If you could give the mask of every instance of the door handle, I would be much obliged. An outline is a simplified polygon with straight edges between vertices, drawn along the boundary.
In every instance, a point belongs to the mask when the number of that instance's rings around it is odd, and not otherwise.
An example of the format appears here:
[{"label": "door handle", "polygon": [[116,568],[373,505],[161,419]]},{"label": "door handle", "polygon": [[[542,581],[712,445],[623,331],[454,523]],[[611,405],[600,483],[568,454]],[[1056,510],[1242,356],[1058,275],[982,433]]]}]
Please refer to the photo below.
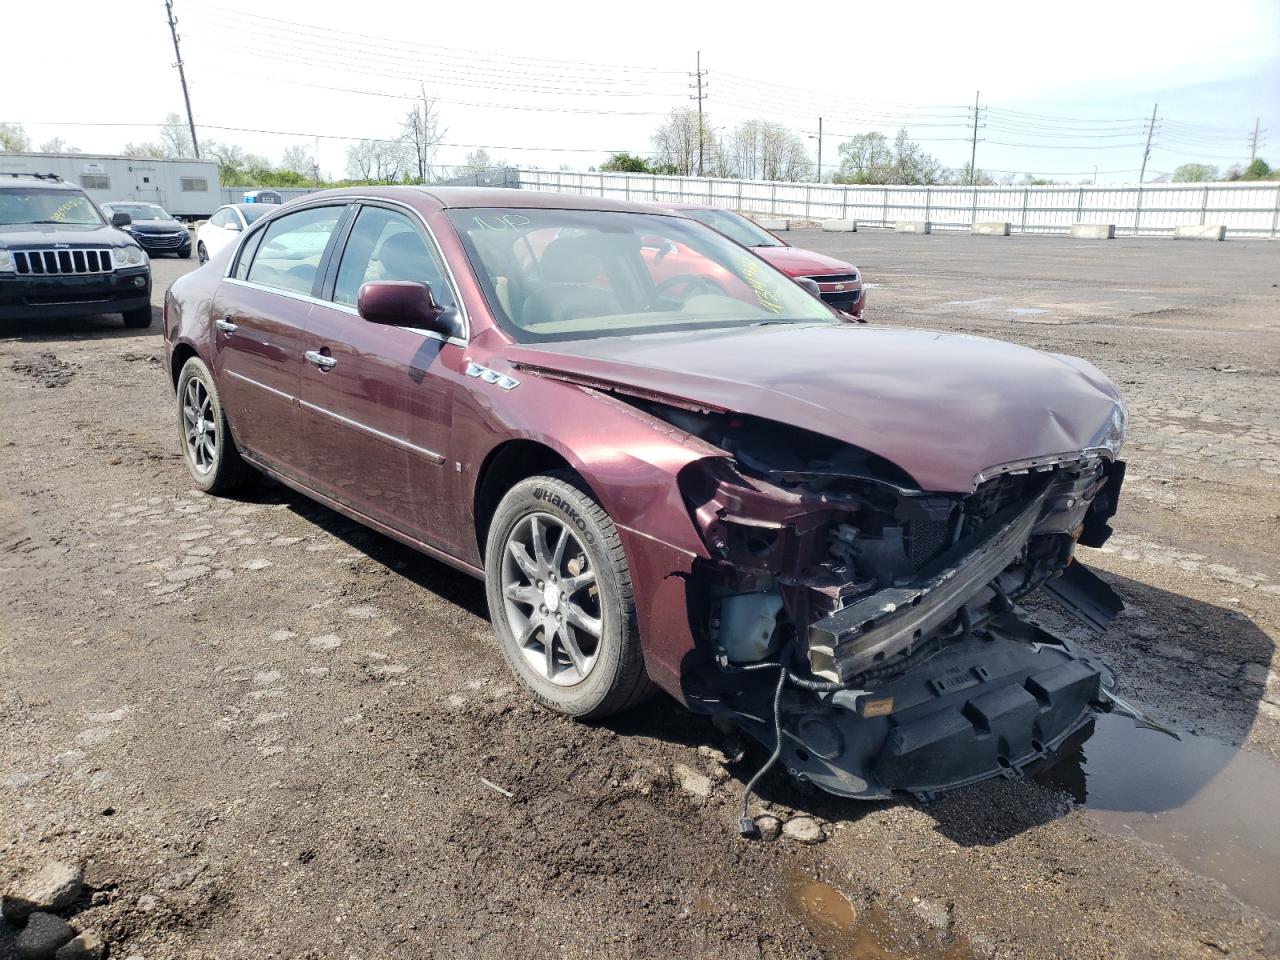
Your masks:
[{"label": "door handle", "polygon": [[229,335],[234,334],[238,329],[238,325],[231,321],[229,317],[227,318],[219,319],[215,321],[215,327]]},{"label": "door handle", "polygon": [[323,370],[328,370],[336,366],[337,362],[336,358],[322,354],[316,351],[306,351],[304,354],[305,359],[319,368]]}]

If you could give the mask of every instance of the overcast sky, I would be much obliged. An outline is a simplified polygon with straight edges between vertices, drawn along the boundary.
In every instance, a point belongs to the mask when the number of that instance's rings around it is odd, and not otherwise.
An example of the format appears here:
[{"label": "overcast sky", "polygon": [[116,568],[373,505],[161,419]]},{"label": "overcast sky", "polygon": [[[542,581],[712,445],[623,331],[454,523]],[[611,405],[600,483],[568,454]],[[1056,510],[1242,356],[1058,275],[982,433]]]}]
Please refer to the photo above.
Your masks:
[{"label": "overcast sky", "polygon": [[[542,3],[405,3],[398,0],[275,0],[268,4],[174,0],[198,132],[204,138],[233,141],[275,160],[290,143],[318,144],[322,171],[343,176],[348,138],[394,136],[421,82],[436,100],[448,133],[437,162],[457,165],[476,144],[515,165],[586,169],[616,150],[650,153],[649,133],[671,107],[687,105],[698,49],[707,73],[706,109],[714,127],[728,127],[752,117],[774,120],[808,136],[824,117],[823,163],[830,170],[842,138],[875,128],[891,135],[901,125],[949,167],[968,162],[973,96],[981,89],[980,169],[1081,179],[1136,182],[1147,117],[1160,105],[1148,180],[1190,160],[1225,166],[1247,160],[1255,116],[1263,119],[1263,156],[1280,166],[1280,0],[1229,0],[1215,4],[1096,2],[1044,5],[1023,2],[811,3],[802,5]],[[116,153],[127,141],[156,140],[155,123],[183,106],[163,0],[62,0],[58,4],[5,3],[0,121],[21,122],[36,145],[56,135],[88,152]]]}]

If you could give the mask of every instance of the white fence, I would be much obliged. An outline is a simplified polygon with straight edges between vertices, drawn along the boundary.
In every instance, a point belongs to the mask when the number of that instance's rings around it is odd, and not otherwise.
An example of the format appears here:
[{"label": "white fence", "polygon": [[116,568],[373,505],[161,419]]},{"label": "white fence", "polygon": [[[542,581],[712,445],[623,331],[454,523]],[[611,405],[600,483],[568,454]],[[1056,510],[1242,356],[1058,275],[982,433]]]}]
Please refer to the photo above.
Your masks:
[{"label": "white fence", "polygon": [[1062,185],[969,187],[949,186],[878,186],[793,183],[614,173],[587,173],[520,170],[520,187],[652,203],[700,203],[771,216],[811,219],[851,219],[864,226],[888,227],[900,220],[929,221],[935,230],[968,230],[975,221],[1008,221],[1013,232],[1066,233],[1073,223],[1114,223],[1117,235],[1172,235],[1175,226],[1193,224],[1225,224],[1230,236],[1275,237],[1280,226],[1280,182],[1072,186]]}]

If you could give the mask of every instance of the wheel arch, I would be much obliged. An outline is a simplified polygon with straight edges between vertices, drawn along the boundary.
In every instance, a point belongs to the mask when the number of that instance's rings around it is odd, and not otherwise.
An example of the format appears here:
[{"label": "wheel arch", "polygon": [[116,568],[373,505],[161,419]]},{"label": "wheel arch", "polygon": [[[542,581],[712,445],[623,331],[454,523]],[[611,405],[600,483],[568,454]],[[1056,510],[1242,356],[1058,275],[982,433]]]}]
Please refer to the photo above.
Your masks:
[{"label": "wheel arch", "polygon": [[531,477],[558,471],[571,471],[578,475],[593,498],[601,502],[579,468],[563,453],[543,442],[528,438],[513,438],[498,444],[486,456],[478,473],[472,500],[473,520],[479,556],[483,564],[490,523],[497,507],[505,494],[518,483]]},{"label": "wheel arch", "polygon": [[174,346],[170,360],[170,375],[171,385],[176,390],[181,371],[190,358],[199,356],[198,352],[193,345],[185,341],[181,341]]}]

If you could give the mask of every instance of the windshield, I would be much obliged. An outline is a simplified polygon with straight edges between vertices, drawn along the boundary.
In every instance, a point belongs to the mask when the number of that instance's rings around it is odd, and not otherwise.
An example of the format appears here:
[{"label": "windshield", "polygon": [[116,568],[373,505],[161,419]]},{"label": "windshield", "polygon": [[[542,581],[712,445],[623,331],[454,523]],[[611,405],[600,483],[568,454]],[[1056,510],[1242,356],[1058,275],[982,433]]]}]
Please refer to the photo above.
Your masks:
[{"label": "windshield", "polygon": [[548,209],[458,209],[448,214],[462,241],[492,313],[504,329],[520,342],[594,338],[689,329],[785,322],[840,322],[830,309],[773,268],[715,231],[687,219],[649,214]]},{"label": "windshield", "polygon": [[19,189],[6,188],[0,191],[0,224],[59,223],[73,225],[102,225],[103,221],[94,205],[82,194],[67,191],[35,188]]},{"label": "windshield", "polygon": [[244,205],[237,208],[247,223],[252,223],[263,216],[269,213],[274,209],[279,209],[279,206],[274,206],[260,207],[256,205]]},{"label": "windshield", "polygon": [[173,219],[167,212],[157,205],[146,203],[113,203],[106,205],[112,213],[126,213],[135,221],[169,220]]},{"label": "windshield", "polygon": [[680,211],[686,215],[717,230],[736,242],[749,247],[756,246],[769,247],[786,246],[782,242],[748,219],[738,214],[722,210],[693,209]]}]

